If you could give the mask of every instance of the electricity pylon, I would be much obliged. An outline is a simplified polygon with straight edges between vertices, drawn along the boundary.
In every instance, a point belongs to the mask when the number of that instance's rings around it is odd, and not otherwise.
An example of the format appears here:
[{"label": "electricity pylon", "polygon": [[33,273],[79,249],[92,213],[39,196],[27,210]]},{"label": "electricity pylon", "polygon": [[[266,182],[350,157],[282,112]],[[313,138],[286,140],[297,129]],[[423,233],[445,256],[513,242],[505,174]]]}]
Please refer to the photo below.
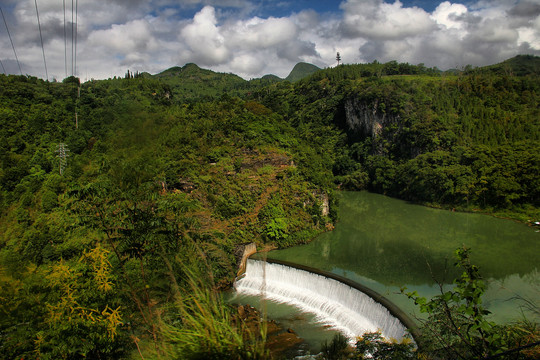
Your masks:
[{"label": "electricity pylon", "polygon": [[56,152],[58,153],[57,157],[59,158],[59,172],[61,176],[67,164],[67,157],[69,156],[68,152],[70,151],[64,143],[61,143],[57,145]]}]

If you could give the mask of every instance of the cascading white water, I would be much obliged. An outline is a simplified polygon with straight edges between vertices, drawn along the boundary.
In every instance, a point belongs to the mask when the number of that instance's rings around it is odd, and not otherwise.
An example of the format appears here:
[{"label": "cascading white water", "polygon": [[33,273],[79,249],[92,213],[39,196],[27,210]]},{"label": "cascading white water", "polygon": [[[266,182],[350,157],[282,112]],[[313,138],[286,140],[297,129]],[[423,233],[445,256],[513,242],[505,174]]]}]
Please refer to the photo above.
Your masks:
[{"label": "cascading white water", "polygon": [[247,262],[246,276],[235,282],[234,287],[239,294],[262,296],[267,299],[296,306],[303,311],[313,313],[321,323],[332,326],[352,339],[366,332],[381,331],[384,337],[400,340],[407,334],[406,327],[383,306],[361,291],[338,281],[324,276],[287,266],[250,259]]}]

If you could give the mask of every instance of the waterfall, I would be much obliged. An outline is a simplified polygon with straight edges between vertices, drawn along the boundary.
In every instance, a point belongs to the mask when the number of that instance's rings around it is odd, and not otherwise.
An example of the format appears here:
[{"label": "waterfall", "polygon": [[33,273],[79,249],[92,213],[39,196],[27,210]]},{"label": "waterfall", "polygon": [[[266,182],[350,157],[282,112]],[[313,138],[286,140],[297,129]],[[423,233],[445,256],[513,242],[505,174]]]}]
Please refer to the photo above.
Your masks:
[{"label": "waterfall", "polygon": [[315,314],[319,322],[331,326],[352,339],[366,332],[381,331],[383,336],[388,339],[393,338],[399,341],[407,334],[406,328],[398,318],[392,315],[388,309],[362,291],[349,285],[331,278],[308,271],[280,264],[248,259],[245,277],[235,282],[235,289],[240,294],[255,295],[279,302],[293,305],[303,311]]}]

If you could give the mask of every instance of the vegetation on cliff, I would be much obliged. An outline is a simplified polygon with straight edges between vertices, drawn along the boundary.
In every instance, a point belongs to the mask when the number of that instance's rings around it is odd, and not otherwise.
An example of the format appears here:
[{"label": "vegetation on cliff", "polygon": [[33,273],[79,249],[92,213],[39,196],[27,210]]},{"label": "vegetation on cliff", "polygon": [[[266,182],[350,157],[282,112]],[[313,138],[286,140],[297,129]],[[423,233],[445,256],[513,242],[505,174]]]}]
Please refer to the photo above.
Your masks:
[{"label": "vegetation on cliff", "polygon": [[[423,67],[393,62],[352,65],[321,71],[295,84],[281,83],[256,93],[256,98],[269,108],[289,119],[290,123],[302,132],[339,128],[346,135],[332,164],[334,182],[345,189],[365,189],[429,205],[495,213],[523,221],[538,219],[540,158],[540,113],[537,105],[540,101],[538,57],[517,57],[498,66],[472,70],[454,75]],[[498,69],[507,69],[502,75]],[[511,76],[515,72],[522,76]]]}]

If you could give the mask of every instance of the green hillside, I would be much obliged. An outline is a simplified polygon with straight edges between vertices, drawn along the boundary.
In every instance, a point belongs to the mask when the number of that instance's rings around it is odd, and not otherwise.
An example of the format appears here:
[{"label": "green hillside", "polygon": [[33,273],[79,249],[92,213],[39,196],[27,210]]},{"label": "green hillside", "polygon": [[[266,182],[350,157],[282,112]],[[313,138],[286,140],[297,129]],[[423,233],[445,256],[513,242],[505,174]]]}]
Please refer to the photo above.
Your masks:
[{"label": "green hillside", "polygon": [[193,101],[218,97],[224,94],[237,95],[243,94],[248,86],[248,82],[238,76],[233,74],[219,73],[206,69],[202,69],[195,64],[190,63],[182,67],[173,67],[153,76],[153,78],[158,79],[163,83],[168,85],[173,93],[175,93],[175,97],[184,101]]},{"label": "green hillside", "polygon": [[[193,292],[193,286],[203,291],[197,301],[212,301],[207,306],[215,306],[222,300],[205,298],[208,291],[218,297],[216,290],[229,287],[236,274],[235,251],[240,243],[255,242],[261,247],[284,247],[305,242],[332,225],[336,211],[321,213],[322,201],[332,201],[331,173],[323,168],[318,176],[326,181],[312,182],[304,174],[306,169],[293,163],[297,157],[306,158],[315,150],[285,119],[257,102],[219,94],[218,100],[209,96],[226,87],[237,77],[209,72],[190,66],[180,69],[173,69],[157,77],[93,81],[82,84],[78,100],[76,82],[48,83],[36,78],[0,75],[0,313],[0,358],[123,358],[137,356],[137,345],[150,358],[157,347],[161,353],[177,342],[162,334],[165,328],[183,331],[176,315],[193,304],[178,302]],[[239,334],[229,351],[255,351],[258,345],[250,340],[232,321],[219,325],[225,339],[230,339],[232,331]],[[219,314],[207,315],[207,321],[223,322],[222,316],[234,318],[223,303]],[[189,96],[183,95],[178,77],[183,77],[193,88]],[[65,167],[60,174],[60,144],[65,144]],[[75,108],[78,114],[78,128],[74,120]],[[210,81],[210,91],[202,85]],[[180,344],[190,344],[185,336]]]},{"label": "green hillside", "polygon": [[[376,62],[371,64],[347,65],[321,71],[295,84],[279,84],[272,86],[272,91],[255,93],[265,106],[289,118],[300,129],[317,129],[321,127],[339,128],[348,137],[332,167],[335,182],[342,188],[355,189],[366,189],[429,205],[456,208],[471,211],[475,209],[526,220],[538,218],[539,194],[540,148],[539,77],[532,72],[522,77],[496,74],[486,68],[470,74],[447,75],[433,69],[394,62],[382,64]],[[530,69],[539,60],[536,56],[521,64]]]},{"label": "green hillside", "polygon": [[[220,292],[229,288],[236,275],[239,245],[254,241],[259,248],[281,248],[306,243],[322,232],[332,230],[336,217],[336,191],[365,189],[432,206],[494,214],[524,222],[540,220],[540,80],[535,68],[539,57],[519,57],[499,66],[515,69],[501,72],[490,67],[469,73],[446,74],[435,68],[394,62],[347,65],[317,71],[307,63],[292,71],[303,79],[292,82],[269,77],[248,82],[235,75],[218,73],[190,64],[150,76],[145,73],[127,78],[81,83],[75,77],[53,84],[33,77],[0,75],[0,359],[169,359],[266,359],[280,356],[269,353],[263,329],[250,327],[238,310],[225,304]],[[528,335],[537,342],[537,333],[517,333],[502,325],[490,353],[508,348]]]},{"label": "green hillside", "polygon": [[277,76],[272,74],[267,74],[269,75],[265,75],[260,79],[262,80],[270,82],[278,82],[283,80]]},{"label": "green hillside", "polygon": [[297,64],[296,64],[292,70],[289,74],[285,79],[286,81],[295,82],[302,79],[307,77],[320,70],[322,70],[320,68],[312,64],[301,62]]},{"label": "green hillside", "polygon": [[488,66],[478,69],[478,70],[483,72],[487,72],[499,75],[522,76],[533,75],[537,76],[540,75],[540,57],[531,55],[519,55],[515,57],[494,65]]}]

